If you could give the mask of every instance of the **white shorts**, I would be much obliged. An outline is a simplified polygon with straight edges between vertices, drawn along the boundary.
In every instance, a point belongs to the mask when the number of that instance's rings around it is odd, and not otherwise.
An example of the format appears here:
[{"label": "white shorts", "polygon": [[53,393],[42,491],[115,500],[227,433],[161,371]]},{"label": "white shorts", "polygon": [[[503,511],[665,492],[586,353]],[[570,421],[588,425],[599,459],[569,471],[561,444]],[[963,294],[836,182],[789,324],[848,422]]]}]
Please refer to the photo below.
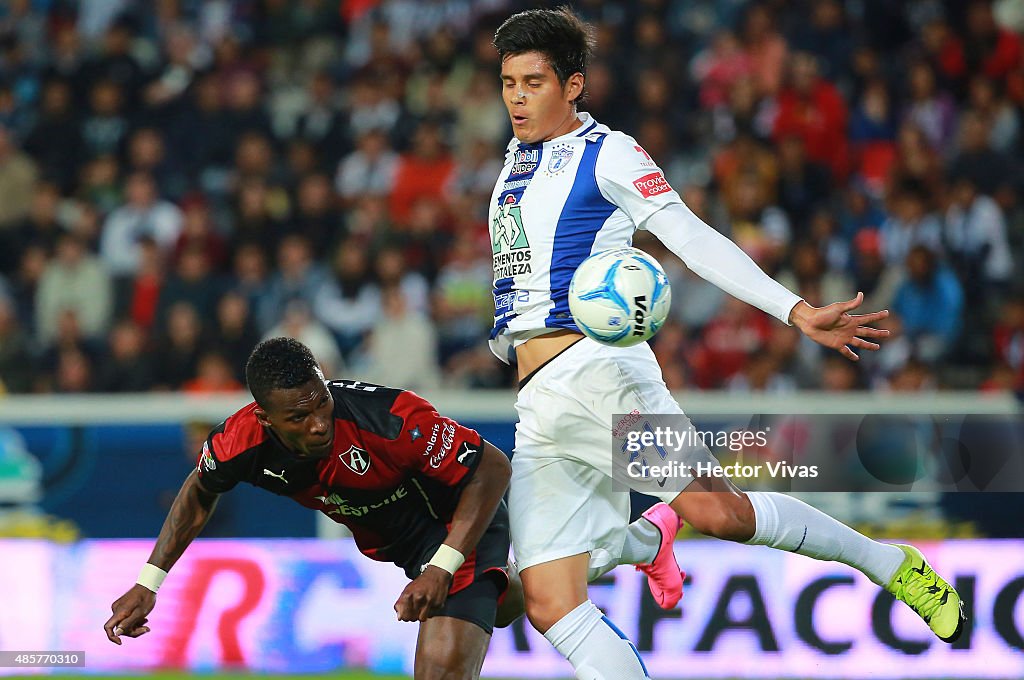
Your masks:
[{"label": "white shorts", "polygon": [[[516,408],[518,413],[509,504],[511,534],[516,565],[520,569],[580,553],[590,553],[590,568],[600,570],[620,557],[630,513],[629,492],[621,482],[613,486],[612,422],[614,414],[642,413],[685,417],[663,382],[660,367],[647,343],[628,348],[612,347],[584,338],[535,372],[519,392]],[[717,466],[719,461],[702,445],[673,454],[681,464],[692,465],[704,462]],[[629,487],[670,503],[680,490],[666,491],[651,480],[630,480]]]}]

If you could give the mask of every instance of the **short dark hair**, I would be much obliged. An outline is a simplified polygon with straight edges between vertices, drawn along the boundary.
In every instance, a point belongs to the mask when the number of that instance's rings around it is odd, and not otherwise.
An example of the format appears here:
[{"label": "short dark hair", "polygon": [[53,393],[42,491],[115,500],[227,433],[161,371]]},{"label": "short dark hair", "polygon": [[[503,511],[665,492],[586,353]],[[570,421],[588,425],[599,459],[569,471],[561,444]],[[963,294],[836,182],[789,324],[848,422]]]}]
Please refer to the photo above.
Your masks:
[{"label": "short dark hair", "polygon": [[276,337],[262,341],[255,347],[247,361],[245,371],[248,387],[258,405],[265,407],[267,397],[271,391],[279,389],[293,389],[319,377],[319,366],[310,349],[299,341],[286,337]]},{"label": "short dark hair", "polygon": [[[543,54],[559,79],[560,84],[564,86],[570,76],[578,72],[585,76],[594,48],[593,30],[566,5],[555,9],[533,9],[517,13],[508,18],[496,31],[493,42],[502,62],[507,57],[534,51]],[[585,97],[581,94],[577,102]]]}]

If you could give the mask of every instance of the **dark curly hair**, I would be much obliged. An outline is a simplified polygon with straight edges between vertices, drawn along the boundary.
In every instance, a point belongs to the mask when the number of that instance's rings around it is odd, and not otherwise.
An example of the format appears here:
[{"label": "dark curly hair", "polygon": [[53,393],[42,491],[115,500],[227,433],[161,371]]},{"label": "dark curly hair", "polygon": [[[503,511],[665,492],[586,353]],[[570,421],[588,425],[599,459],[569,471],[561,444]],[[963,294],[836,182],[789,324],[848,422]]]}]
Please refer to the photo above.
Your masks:
[{"label": "dark curly hair", "polygon": [[[538,52],[544,55],[563,87],[570,76],[577,72],[586,75],[587,67],[594,50],[594,42],[591,27],[577,16],[568,5],[554,9],[533,9],[517,13],[508,18],[496,31],[493,43],[502,61],[508,56],[513,56],[529,52]],[[576,101],[582,101],[586,95],[582,93]]]},{"label": "dark curly hair", "polygon": [[267,397],[272,390],[296,388],[319,377],[319,366],[310,349],[299,341],[286,337],[276,337],[262,341],[255,347],[247,361],[245,370],[248,387],[258,405],[265,407]]}]

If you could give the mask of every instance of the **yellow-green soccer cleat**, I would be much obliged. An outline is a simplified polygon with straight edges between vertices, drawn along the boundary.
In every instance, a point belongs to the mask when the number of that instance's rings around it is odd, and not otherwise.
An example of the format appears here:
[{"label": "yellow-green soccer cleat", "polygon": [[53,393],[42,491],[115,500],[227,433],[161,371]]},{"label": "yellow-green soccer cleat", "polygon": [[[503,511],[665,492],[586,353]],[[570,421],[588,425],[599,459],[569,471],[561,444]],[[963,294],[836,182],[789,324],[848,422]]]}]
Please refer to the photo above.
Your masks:
[{"label": "yellow-green soccer cleat", "polygon": [[963,612],[961,599],[955,590],[931,568],[920,551],[912,546],[906,545],[895,545],[907,555],[886,589],[898,599],[905,603],[922,618],[939,638],[948,643],[954,642],[960,637],[966,617]]}]

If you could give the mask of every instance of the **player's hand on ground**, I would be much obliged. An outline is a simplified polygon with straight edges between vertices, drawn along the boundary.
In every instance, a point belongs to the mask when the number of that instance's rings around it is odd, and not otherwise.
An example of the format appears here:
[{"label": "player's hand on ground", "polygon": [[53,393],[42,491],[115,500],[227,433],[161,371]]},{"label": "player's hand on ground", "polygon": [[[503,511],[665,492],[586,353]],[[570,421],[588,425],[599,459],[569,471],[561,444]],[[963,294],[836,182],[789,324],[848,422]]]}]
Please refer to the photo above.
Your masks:
[{"label": "player's hand on ground", "polygon": [[798,303],[791,313],[791,320],[803,333],[816,342],[836,350],[852,361],[860,360],[854,349],[879,350],[879,345],[866,338],[883,338],[889,335],[889,330],[870,327],[870,325],[889,317],[888,310],[859,315],[849,314],[863,303],[863,293],[859,293],[853,300],[838,302],[822,307],[813,307],[804,302]]},{"label": "player's hand on ground", "polygon": [[421,575],[408,584],[395,604],[394,608],[400,621],[425,621],[444,605],[453,576],[443,569],[429,564]]},{"label": "player's hand on ground", "polygon": [[156,596],[152,591],[141,585],[136,584],[111,605],[112,615],[103,626],[109,641],[121,645],[121,636],[136,638],[150,631],[149,627],[145,625],[148,621],[147,616],[155,606]]}]

